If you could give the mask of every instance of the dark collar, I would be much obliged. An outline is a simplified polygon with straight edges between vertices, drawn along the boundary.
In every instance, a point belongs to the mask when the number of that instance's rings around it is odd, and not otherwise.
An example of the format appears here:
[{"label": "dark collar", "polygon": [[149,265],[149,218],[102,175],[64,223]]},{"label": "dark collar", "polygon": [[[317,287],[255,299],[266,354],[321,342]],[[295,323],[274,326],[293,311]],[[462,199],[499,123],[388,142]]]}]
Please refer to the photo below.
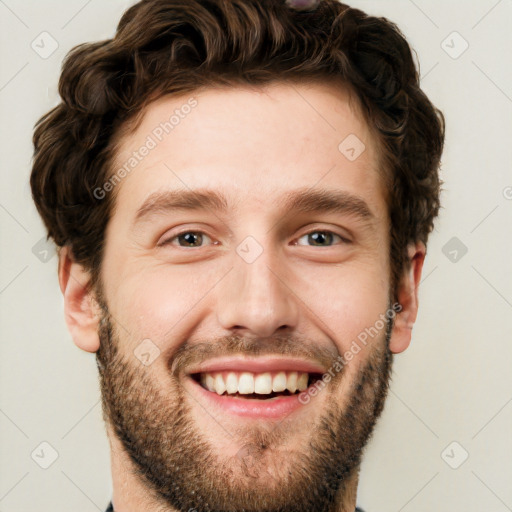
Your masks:
[{"label": "dark collar", "polygon": [[[114,512],[112,502],[111,502],[105,512]],[[357,507],[356,506],[355,512],[364,512],[363,510]]]}]

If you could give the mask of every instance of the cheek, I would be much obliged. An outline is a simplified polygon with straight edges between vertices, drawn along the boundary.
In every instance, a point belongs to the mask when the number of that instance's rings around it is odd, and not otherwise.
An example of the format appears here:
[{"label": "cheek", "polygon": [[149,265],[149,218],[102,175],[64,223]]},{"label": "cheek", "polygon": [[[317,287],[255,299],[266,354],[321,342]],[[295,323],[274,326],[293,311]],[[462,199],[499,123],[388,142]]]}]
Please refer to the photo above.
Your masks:
[{"label": "cheek", "polygon": [[[191,334],[193,329],[216,307],[207,297],[230,267],[216,260],[195,265],[193,271],[190,265],[171,265],[142,259],[134,264],[125,265],[109,283],[109,307],[115,319],[129,331],[126,343],[135,346],[147,337],[160,346],[172,350]],[[319,265],[311,264],[289,267],[286,280],[296,296],[297,306],[302,313],[298,323],[313,325],[336,343],[339,352],[343,353],[364,330],[373,326],[387,308],[389,283],[385,260],[380,254],[380,259],[367,255],[339,265]]]},{"label": "cheek", "polygon": [[[388,306],[389,280],[383,269],[374,264],[359,262],[357,264],[335,267],[316,268],[309,273],[303,271],[297,289],[302,291],[296,293],[304,300],[307,307],[314,315],[309,314],[310,319],[335,342],[340,353],[348,349],[361,333],[375,325]],[[380,329],[378,340],[384,335],[384,330]]]},{"label": "cheek", "polygon": [[215,282],[215,276],[204,272],[193,272],[185,266],[155,265],[146,265],[142,264],[132,269],[127,269],[117,280],[118,284],[113,292],[111,304],[116,304],[110,310],[129,331],[135,343],[143,339],[149,338],[161,347],[168,347],[169,340],[175,340],[178,344],[185,334],[184,330],[191,315],[200,308],[201,300],[212,287]]}]

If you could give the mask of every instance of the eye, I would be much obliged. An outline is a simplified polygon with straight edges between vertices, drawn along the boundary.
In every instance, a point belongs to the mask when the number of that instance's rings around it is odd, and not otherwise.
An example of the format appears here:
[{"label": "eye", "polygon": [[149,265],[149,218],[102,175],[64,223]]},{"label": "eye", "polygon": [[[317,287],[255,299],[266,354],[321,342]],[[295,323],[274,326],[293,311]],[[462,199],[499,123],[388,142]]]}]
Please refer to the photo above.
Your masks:
[{"label": "eye", "polygon": [[[206,239],[211,241],[210,237],[204,233],[200,231],[184,231],[169,238],[158,244],[159,246],[172,245],[177,245],[184,248],[194,248],[202,246],[202,242]],[[177,243],[173,243],[176,239]]]},{"label": "eye", "polygon": [[[158,243],[159,246],[172,245],[184,248],[199,248],[203,246],[203,242],[212,241],[210,237],[201,231],[189,231],[181,232]],[[304,235],[297,239],[296,245],[307,245],[319,247],[328,247],[335,245],[336,239],[343,243],[350,243],[349,240],[333,232],[326,230],[315,230]],[[213,242],[212,245],[217,245],[219,242]],[[304,238],[307,242],[301,242]]]},{"label": "eye", "polygon": [[[297,242],[297,245],[307,245],[312,244],[312,246],[323,247],[327,247],[331,246],[335,238],[339,239],[342,243],[350,243],[350,241],[337,234],[330,231],[324,230],[315,230],[317,231],[312,231],[300,237]],[[307,239],[307,243],[302,243],[299,241],[303,239]]]}]

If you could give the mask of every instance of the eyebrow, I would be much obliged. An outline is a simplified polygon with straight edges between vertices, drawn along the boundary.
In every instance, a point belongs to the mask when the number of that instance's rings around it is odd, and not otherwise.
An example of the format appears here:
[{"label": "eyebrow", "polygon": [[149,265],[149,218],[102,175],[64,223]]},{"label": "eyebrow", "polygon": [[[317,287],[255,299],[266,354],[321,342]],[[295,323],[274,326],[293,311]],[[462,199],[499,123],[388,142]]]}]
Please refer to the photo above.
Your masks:
[{"label": "eyebrow", "polygon": [[157,192],[150,195],[144,202],[138,210],[135,217],[135,223],[137,223],[150,218],[157,214],[169,213],[175,210],[211,210],[218,212],[225,213],[228,208],[228,203],[225,197],[221,194],[212,190],[181,190]]},{"label": "eyebrow", "polygon": [[[283,214],[318,213],[335,213],[351,215],[370,225],[377,218],[365,200],[359,197],[342,190],[313,189],[308,188],[288,192],[278,201],[282,206]],[[148,220],[159,214],[166,214],[179,210],[209,210],[215,213],[227,213],[229,203],[222,193],[209,189],[158,191],[148,197],[137,211],[134,224]],[[234,207],[234,211],[237,212],[238,200]]]}]

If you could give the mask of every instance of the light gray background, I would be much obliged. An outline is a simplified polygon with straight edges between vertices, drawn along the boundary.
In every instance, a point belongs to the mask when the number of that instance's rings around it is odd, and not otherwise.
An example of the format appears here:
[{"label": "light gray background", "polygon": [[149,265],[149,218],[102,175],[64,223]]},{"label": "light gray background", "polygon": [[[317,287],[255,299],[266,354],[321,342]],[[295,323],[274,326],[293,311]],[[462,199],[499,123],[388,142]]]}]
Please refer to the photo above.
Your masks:
[{"label": "light gray background", "polygon": [[[420,312],[410,348],[395,359],[393,383],[383,416],[367,449],[361,473],[358,502],[368,512],[430,512],[434,511],[495,512],[512,511],[512,246],[511,237],[512,215],[512,0],[477,0],[356,0],[350,5],[396,21],[418,54],[424,90],[447,117],[447,135],[442,167],[444,208],[430,241],[420,296]],[[89,0],[0,0],[0,45],[1,173],[0,214],[2,251],[0,273],[1,328],[0,361],[0,511],[103,511],[111,495],[108,443],[103,428],[94,356],[75,348],[63,320],[63,303],[56,276],[57,258],[40,243],[45,233],[31,200],[28,182],[32,151],[31,139],[34,122],[57,102],[56,87],[63,57],[75,44],[112,37],[121,13],[134,2]],[[45,59],[30,47],[33,41],[48,52],[52,42],[40,33],[46,31],[59,43],[56,51]],[[39,466],[50,461],[54,449],[59,456],[47,470]],[[460,56],[466,40],[470,47]]]}]

